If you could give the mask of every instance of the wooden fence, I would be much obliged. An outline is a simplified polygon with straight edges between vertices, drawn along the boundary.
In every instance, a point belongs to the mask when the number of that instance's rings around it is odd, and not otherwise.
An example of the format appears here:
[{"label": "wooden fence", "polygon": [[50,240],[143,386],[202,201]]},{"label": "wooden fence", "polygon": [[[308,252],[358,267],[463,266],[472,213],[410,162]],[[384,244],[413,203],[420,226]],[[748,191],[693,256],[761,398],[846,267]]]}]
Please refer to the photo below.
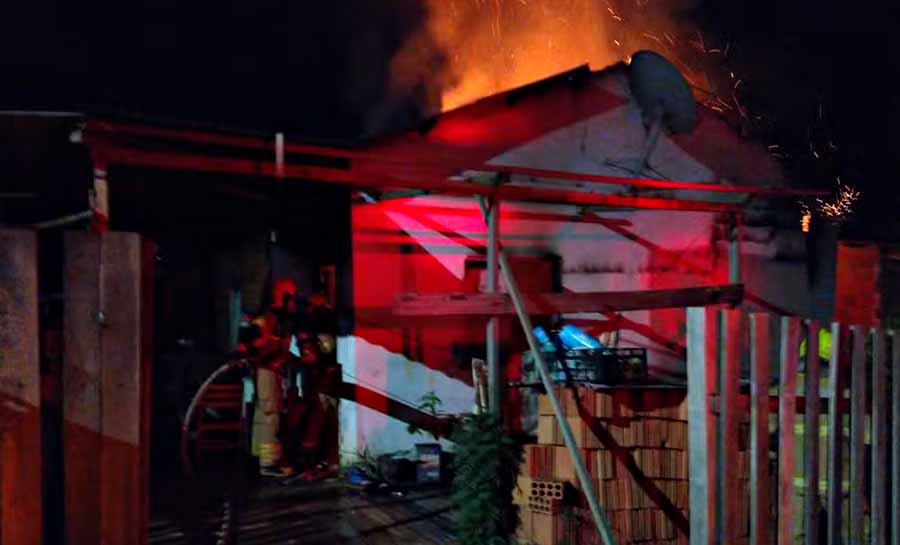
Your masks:
[{"label": "wooden fence", "polygon": [[[721,543],[834,545],[841,544],[900,545],[900,333],[836,323],[830,325],[831,340],[830,355],[823,363],[818,356],[820,323],[793,318],[706,308],[688,308],[688,387],[690,450],[690,542],[695,545]],[[735,461],[741,442],[750,450],[749,474],[744,476]],[[738,479],[750,479],[749,498],[741,498]],[[750,535],[740,535],[739,519],[750,516]],[[806,337],[806,357],[799,356],[801,338]],[[749,505],[749,513],[740,511]]]}]

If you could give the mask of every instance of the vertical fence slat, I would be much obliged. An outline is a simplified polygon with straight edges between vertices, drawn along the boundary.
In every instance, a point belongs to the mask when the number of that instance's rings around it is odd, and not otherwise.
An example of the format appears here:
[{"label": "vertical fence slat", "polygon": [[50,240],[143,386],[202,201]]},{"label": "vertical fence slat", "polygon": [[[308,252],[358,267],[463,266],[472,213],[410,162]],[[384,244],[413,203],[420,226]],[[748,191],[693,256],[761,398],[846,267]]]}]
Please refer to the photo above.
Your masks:
[{"label": "vertical fence slat", "polygon": [[779,496],[778,545],[792,545],[794,514],[793,503],[794,495],[795,451],[795,427],[798,346],[800,337],[800,322],[798,318],[783,316],[781,325],[779,423]]},{"label": "vertical fence slat", "polygon": [[804,506],[804,528],[806,545],[819,545],[819,430],[820,404],[819,393],[820,383],[819,334],[819,322],[812,320],[807,322],[808,328],[805,373],[805,417],[804,436],[805,466],[804,475],[805,483]]},{"label": "vertical fence slat", "polygon": [[751,485],[750,538],[750,545],[770,545],[769,524],[771,520],[769,490],[769,395],[770,373],[770,315],[762,313],[755,313],[750,316],[751,332],[751,364],[750,409],[751,413],[750,444],[750,481]]},{"label": "vertical fence slat", "polygon": [[887,394],[887,368],[885,340],[884,330],[879,328],[872,331],[873,348],[872,379],[872,432],[871,505],[870,509],[871,517],[871,545],[887,545],[887,509],[886,484],[883,473],[888,466],[888,445],[886,412],[888,411]]},{"label": "vertical fence slat", "polygon": [[853,334],[853,345],[851,365],[851,394],[850,461],[850,544],[855,545],[864,545],[864,523],[865,509],[864,502],[865,490],[865,465],[864,461],[865,451],[864,439],[865,435],[866,401],[865,330],[860,326],[852,326],[851,330]]},{"label": "vertical fence slat", "polygon": [[740,368],[741,330],[741,312],[737,310],[722,311],[722,356],[720,360],[719,387],[720,391],[719,422],[719,442],[718,473],[717,480],[720,486],[719,501],[722,526],[721,534],[723,543],[735,543],[739,536],[739,474],[734,469],[734,461],[738,459],[738,444],[739,410],[738,396]]},{"label": "vertical fence slat", "polygon": [[151,315],[149,305],[152,294],[152,250],[137,234],[107,232],[102,234],[69,232],[66,237],[64,342],[66,362],[64,369],[64,441],[66,542],[71,544],[140,545],[147,543],[149,466],[150,385],[152,353]]},{"label": "vertical fence slat", "polygon": [[694,545],[711,545],[715,543],[716,530],[715,526],[716,516],[715,491],[716,465],[715,419],[710,406],[711,397],[716,387],[718,344],[718,326],[715,310],[702,307],[692,307],[687,310],[687,358],[689,429],[689,463],[690,543]]},{"label": "vertical fence slat", "polygon": [[828,488],[828,497],[826,507],[826,514],[828,521],[828,528],[827,545],[840,545],[842,541],[842,527],[843,463],[842,457],[843,443],[843,412],[841,408],[841,402],[846,384],[846,374],[842,354],[843,348],[842,344],[846,339],[845,330],[839,323],[833,323],[831,327],[830,376],[830,390],[828,422],[827,472]]},{"label": "vertical fence slat", "polygon": [[43,502],[42,473],[41,396],[38,307],[39,298],[38,275],[38,239],[33,231],[0,229],[0,492],[0,541],[5,545],[29,545],[43,542],[44,507]]},{"label": "vertical fence slat", "polygon": [[892,417],[892,475],[892,545],[900,545],[900,332],[892,332]]}]

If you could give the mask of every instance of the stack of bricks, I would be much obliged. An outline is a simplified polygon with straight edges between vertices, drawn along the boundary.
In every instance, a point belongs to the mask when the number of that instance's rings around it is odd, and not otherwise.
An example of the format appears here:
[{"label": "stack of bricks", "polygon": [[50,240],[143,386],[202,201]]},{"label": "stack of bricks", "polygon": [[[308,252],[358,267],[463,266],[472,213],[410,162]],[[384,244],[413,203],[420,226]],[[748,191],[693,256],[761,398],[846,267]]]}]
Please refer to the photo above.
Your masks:
[{"label": "stack of bricks", "polygon": [[[688,504],[688,434],[686,390],[669,388],[622,389],[558,388],[557,393],[566,419],[584,459],[601,506],[609,518],[617,543],[673,545],[687,543],[687,537],[678,530],[672,517],[660,507],[660,494],[687,519]],[[516,495],[522,521],[517,538],[521,544],[556,545],[564,541],[572,545],[592,545],[600,543],[587,506],[586,500],[548,398],[545,394],[539,402],[538,444],[526,446],[526,455]],[[567,483],[577,494],[550,501],[532,499],[537,483]],[[746,453],[742,451],[739,464],[746,464]]]}]

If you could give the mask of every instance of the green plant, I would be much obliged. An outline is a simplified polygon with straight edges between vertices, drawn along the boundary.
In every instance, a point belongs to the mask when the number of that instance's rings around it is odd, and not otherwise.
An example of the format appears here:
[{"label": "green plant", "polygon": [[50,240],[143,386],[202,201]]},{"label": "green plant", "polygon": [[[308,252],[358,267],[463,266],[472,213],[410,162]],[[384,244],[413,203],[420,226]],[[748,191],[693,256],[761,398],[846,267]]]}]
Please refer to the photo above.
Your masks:
[{"label": "green plant", "polygon": [[359,470],[367,476],[371,480],[377,482],[382,482],[385,480],[382,468],[378,460],[378,456],[371,452],[367,446],[360,451],[356,452],[356,460],[345,469],[347,470],[355,468]]},{"label": "green plant", "polygon": [[[437,416],[438,410],[442,404],[442,401],[435,391],[432,390],[422,395],[417,406],[418,409],[422,411],[427,412],[433,416]],[[407,432],[413,435],[421,432],[421,429],[410,423],[407,427]],[[432,434],[435,439],[437,439],[436,435]]]},{"label": "green plant", "polygon": [[491,412],[469,416],[460,421],[452,438],[455,444],[455,474],[453,484],[453,498],[458,510],[458,536],[461,545],[504,545],[514,543],[510,537],[518,524],[518,511],[512,504],[512,495],[523,454],[522,448],[512,439],[504,434],[503,426],[498,417]]}]

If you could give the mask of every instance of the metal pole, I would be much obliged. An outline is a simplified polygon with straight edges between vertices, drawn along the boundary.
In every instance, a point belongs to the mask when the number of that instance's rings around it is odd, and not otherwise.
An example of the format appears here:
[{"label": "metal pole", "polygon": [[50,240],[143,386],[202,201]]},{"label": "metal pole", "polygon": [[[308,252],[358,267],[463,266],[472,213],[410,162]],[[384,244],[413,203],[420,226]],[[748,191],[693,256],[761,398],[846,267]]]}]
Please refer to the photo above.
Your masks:
[{"label": "metal pole", "polygon": [[564,442],[571,456],[581,488],[585,491],[592,516],[602,540],[605,545],[615,545],[612,531],[598,501],[595,485],[592,481],[576,444],[571,430],[566,419],[563,415],[559,400],[554,390],[550,374],[533,333],[532,325],[526,311],[504,251],[499,252],[499,263],[508,291],[525,334],[528,344],[533,355],[562,434]]},{"label": "metal pole", "polygon": [[[486,345],[488,372],[489,394],[488,406],[490,410],[499,415],[502,411],[502,375],[499,363],[498,318],[494,316],[488,320],[486,328]],[[498,292],[498,278],[499,274],[498,265],[499,209],[499,201],[491,198],[486,216],[488,231],[487,266],[487,293],[494,293]]]},{"label": "metal pole", "polygon": [[280,132],[275,134],[275,152],[276,172],[276,176],[280,178],[284,177],[285,154],[284,137],[283,133]]}]

